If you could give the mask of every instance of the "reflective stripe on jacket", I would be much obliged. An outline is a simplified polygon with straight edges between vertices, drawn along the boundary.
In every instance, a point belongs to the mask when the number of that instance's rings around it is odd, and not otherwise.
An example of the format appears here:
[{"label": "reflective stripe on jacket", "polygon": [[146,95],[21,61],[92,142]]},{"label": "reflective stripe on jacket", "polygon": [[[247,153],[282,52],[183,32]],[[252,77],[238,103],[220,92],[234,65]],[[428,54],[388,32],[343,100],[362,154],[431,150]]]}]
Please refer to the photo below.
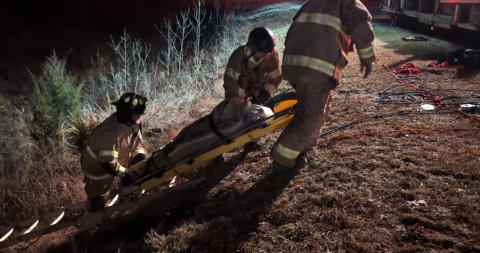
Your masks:
[{"label": "reflective stripe on jacket", "polygon": [[326,75],[333,78],[339,83],[341,71],[348,62],[347,55],[350,47],[350,43],[354,43],[357,49],[360,59],[364,63],[369,63],[375,61],[375,56],[372,44],[374,37],[372,28],[370,23],[371,19],[371,15],[363,4],[358,0],[324,0],[320,1],[312,0],[308,0],[301,8],[294,17],[293,22],[287,34],[285,42],[285,49],[283,61],[283,72],[284,78],[292,83],[299,81],[308,82],[317,80],[318,75]]},{"label": "reflective stripe on jacket", "polygon": [[126,172],[125,164],[126,166],[129,160],[139,153],[145,153],[142,144],[142,137],[140,127],[132,124],[118,122],[116,118],[116,112],[96,127],[88,139],[82,153],[82,168],[86,177],[92,180],[103,180],[114,175],[119,172]]},{"label": "reflective stripe on jacket", "polygon": [[267,54],[266,59],[253,66],[249,63],[250,55],[249,57],[245,46],[239,46],[232,54],[229,59],[224,76],[224,86],[226,98],[239,97],[246,99],[253,96],[254,90],[260,88],[264,88],[272,94],[275,92],[282,79],[281,65],[278,51],[275,47],[273,52]]}]

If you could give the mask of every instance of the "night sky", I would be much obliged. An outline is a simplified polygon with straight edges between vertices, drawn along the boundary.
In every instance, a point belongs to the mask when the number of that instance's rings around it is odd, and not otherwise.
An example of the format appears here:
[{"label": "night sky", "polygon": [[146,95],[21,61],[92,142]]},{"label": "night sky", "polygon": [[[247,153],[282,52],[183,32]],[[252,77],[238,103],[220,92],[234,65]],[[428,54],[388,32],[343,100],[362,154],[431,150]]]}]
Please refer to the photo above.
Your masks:
[{"label": "night sky", "polygon": [[[68,67],[73,71],[83,71],[90,62],[90,56],[109,49],[107,44],[112,36],[118,38],[124,28],[133,37],[154,45],[159,41],[160,34],[155,30],[154,26],[162,23],[165,18],[191,6],[195,0],[177,0],[173,1],[159,0],[72,0],[28,1],[22,0],[20,1],[4,1],[0,10],[0,21],[2,34],[0,38],[0,92],[11,92],[24,91],[18,87],[9,83],[27,83],[27,68],[35,72],[39,71],[42,62],[55,50],[58,56],[67,58]],[[472,37],[471,33],[457,34],[452,37],[451,31],[435,31],[433,36],[439,35],[443,39],[452,40],[474,48],[479,35]],[[259,4],[265,4],[286,1],[284,0],[221,0],[228,1],[227,6],[237,1]],[[408,28],[422,32],[429,31],[416,24]],[[368,0],[367,4],[377,4],[378,0]],[[216,0],[207,0],[208,3]]]},{"label": "night sky", "polygon": [[[18,1],[5,1],[0,9],[0,18],[2,35],[0,37],[0,92],[23,92],[17,85],[12,85],[8,83],[26,83],[27,68],[35,72],[40,71],[41,63],[55,50],[60,57],[67,57],[67,66],[74,71],[82,71],[89,63],[89,57],[100,51],[108,49],[111,36],[118,37],[124,29],[133,37],[149,43],[156,43],[160,35],[155,29],[155,25],[161,24],[165,18],[186,9],[197,0],[177,0],[173,1],[157,0],[71,0],[29,1],[22,0]],[[285,2],[285,0],[240,0],[244,3],[252,5]],[[237,0],[222,0],[227,8]],[[211,6],[216,0],[204,1]]]},{"label": "night sky", "polygon": [[153,36],[160,36],[153,26],[160,24],[168,16],[185,9],[191,4],[191,0],[162,1],[148,0],[135,1],[125,0],[72,0],[66,1],[53,0],[49,1],[10,1],[3,3],[0,9],[1,34],[0,39],[0,92],[15,93],[29,91],[27,69],[39,73],[41,64],[55,50],[58,56],[67,58],[67,67],[74,71],[81,71],[89,64],[90,56],[100,51],[107,51],[111,36],[118,37],[125,28],[132,37],[141,39],[150,43],[155,43]]}]

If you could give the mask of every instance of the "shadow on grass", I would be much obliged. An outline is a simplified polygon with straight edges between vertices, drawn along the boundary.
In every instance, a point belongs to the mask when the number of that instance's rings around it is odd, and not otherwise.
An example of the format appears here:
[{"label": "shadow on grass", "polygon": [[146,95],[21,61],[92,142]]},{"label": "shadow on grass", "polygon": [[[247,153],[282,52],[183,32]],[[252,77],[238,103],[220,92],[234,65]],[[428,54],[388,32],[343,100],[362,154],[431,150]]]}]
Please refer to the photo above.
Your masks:
[{"label": "shadow on grass", "polygon": [[206,228],[189,239],[190,248],[185,251],[190,252],[234,252],[244,242],[248,240],[252,232],[256,231],[260,219],[269,212],[274,201],[290,182],[298,173],[299,169],[293,169],[281,174],[277,173],[271,173],[267,175],[246,192],[239,194],[230,194],[224,198],[211,200],[207,197],[209,191],[231,172],[245,157],[246,153],[242,152],[232,158],[221,167],[215,168],[211,175],[207,175],[207,180],[193,190],[171,194],[144,208],[129,217],[115,218],[100,225],[95,232],[85,231],[76,235],[68,242],[47,252],[55,253],[60,252],[140,252],[145,249],[145,238],[147,233],[154,230],[159,234],[167,234],[182,222],[191,219],[195,220],[199,224],[208,224]]},{"label": "shadow on grass", "polygon": [[158,199],[157,201],[139,209],[130,215],[126,215],[103,222],[93,229],[90,230],[86,229],[73,236],[70,241],[66,242],[59,246],[48,250],[49,253],[72,252],[139,252],[139,248],[144,244],[144,239],[146,235],[150,230],[154,229],[162,231],[167,231],[176,225],[178,221],[193,215],[194,207],[200,204],[204,201],[206,194],[234,169],[238,164],[244,160],[246,153],[241,152],[230,159],[221,166],[211,168],[207,173],[209,173],[206,180],[193,189],[189,188],[177,191]]},{"label": "shadow on grass", "polygon": [[197,219],[197,223],[210,222],[206,229],[192,238],[190,242],[192,246],[189,251],[194,252],[198,251],[203,252],[235,252],[243,242],[247,241],[250,237],[252,232],[256,231],[261,217],[267,214],[276,198],[281,194],[290,181],[299,173],[299,168],[295,168],[282,173],[271,173],[257,183],[250,189],[244,193],[231,196],[225,199],[206,202],[196,208]]}]

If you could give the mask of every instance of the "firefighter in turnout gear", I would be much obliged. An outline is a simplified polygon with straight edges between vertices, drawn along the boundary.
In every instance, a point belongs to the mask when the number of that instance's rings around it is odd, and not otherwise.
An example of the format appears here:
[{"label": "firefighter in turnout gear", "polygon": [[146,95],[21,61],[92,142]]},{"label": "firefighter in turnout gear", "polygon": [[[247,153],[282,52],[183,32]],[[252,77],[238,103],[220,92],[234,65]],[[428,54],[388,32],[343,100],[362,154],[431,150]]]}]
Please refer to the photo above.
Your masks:
[{"label": "firefighter in turnout gear", "polygon": [[222,130],[228,128],[238,122],[244,117],[245,109],[252,104],[261,104],[274,94],[282,80],[280,60],[278,51],[275,46],[275,39],[273,33],[267,28],[263,27],[259,27],[252,30],[249,35],[248,42],[234,50],[229,59],[224,76],[225,99],[213,109],[210,114],[197,120],[182,130],[173,141],[164,147],[160,153],[155,153],[147,166],[147,171],[158,169],[172,162],[165,156],[174,149],[176,145],[193,139],[200,136],[213,132],[222,139],[224,138]]},{"label": "firefighter in turnout gear", "polygon": [[370,74],[375,57],[372,45],[374,36],[371,24],[371,15],[363,4],[358,0],[308,0],[296,14],[286,36],[282,70],[284,78],[295,88],[298,101],[295,110],[295,118],[285,129],[274,146],[272,153],[274,164],[273,169],[280,171],[297,166],[305,162],[304,153],[316,144],[318,133],[328,112],[331,92],[339,84],[341,71],[347,65],[347,54],[355,46],[361,62],[361,70],[365,78]]},{"label": "firefighter in turnout gear", "polygon": [[262,27],[251,30],[247,44],[239,47],[232,54],[228,62],[224,77],[224,86],[226,99],[234,99],[239,105],[245,105],[250,97],[252,103],[257,104],[261,104],[267,100],[270,96],[274,94],[282,79],[279,55],[278,51],[275,46],[275,39],[273,34],[268,28]]},{"label": "firefighter in turnout gear", "polygon": [[116,112],[96,127],[88,139],[82,151],[81,164],[84,175],[85,189],[88,199],[88,211],[96,211],[101,209],[105,206],[106,200],[106,196],[110,190],[115,176],[123,177],[127,171],[127,167],[147,158],[142,143],[141,123],[140,118],[146,109],[147,99],[140,95],[133,93],[125,93],[116,101],[112,103],[116,108]]}]

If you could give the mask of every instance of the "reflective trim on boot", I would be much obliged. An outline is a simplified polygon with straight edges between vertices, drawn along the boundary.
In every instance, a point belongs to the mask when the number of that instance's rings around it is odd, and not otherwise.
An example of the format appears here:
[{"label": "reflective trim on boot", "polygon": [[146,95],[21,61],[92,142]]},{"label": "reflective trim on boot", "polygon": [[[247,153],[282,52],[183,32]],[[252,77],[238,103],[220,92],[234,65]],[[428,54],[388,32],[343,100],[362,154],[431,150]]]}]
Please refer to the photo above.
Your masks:
[{"label": "reflective trim on boot", "polygon": [[290,159],[284,156],[277,152],[277,150],[276,148],[272,154],[272,157],[274,161],[274,170],[276,166],[279,171],[289,169],[294,167],[296,163],[296,159]]},{"label": "reflective trim on boot", "polygon": [[297,151],[289,148],[279,143],[275,148],[275,152],[287,159],[290,160],[294,160],[300,155],[300,151]]},{"label": "reflective trim on boot", "polygon": [[114,177],[115,176],[111,173],[108,173],[100,175],[96,175],[89,173],[84,170],[83,169],[83,173],[85,177],[93,181],[101,181],[110,179]]},{"label": "reflective trim on boot", "polygon": [[307,165],[308,164],[308,160],[303,153],[297,157],[295,167],[297,168],[301,168]]},{"label": "reflective trim on boot", "polygon": [[283,157],[278,154],[278,153],[274,152],[272,155],[274,160],[273,165],[273,171],[276,172],[283,172],[289,169],[296,168],[301,168],[305,167],[308,163],[307,159],[303,153],[298,156],[295,160],[290,160]]}]

